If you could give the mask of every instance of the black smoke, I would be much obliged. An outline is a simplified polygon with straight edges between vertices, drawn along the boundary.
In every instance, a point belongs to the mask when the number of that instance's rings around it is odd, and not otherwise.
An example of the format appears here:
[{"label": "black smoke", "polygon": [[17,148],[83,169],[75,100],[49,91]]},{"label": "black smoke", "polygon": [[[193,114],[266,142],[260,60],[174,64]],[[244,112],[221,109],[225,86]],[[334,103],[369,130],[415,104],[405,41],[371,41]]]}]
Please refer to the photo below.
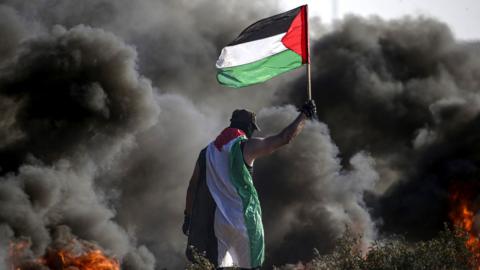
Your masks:
[{"label": "black smoke", "polygon": [[[1,65],[0,95],[5,113],[0,116],[4,140],[0,148],[1,183],[0,194],[0,221],[10,235],[9,239],[26,237],[31,241],[33,254],[39,257],[52,240],[51,233],[57,226],[66,225],[79,237],[97,242],[104,248],[120,257],[136,256],[137,248],[134,239],[114,221],[115,210],[108,205],[108,190],[96,190],[95,185],[98,175],[107,170],[121,152],[130,148],[135,134],[152,126],[158,114],[158,106],[154,101],[151,83],[136,71],[136,51],[112,34],[85,26],[78,26],[68,30],[57,25],[51,32],[22,42],[17,49],[17,53]],[[153,268],[153,262],[146,260],[143,269]]]},{"label": "black smoke", "polygon": [[[319,122],[308,122],[302,133],[289,145],[271,156],[257,161],[254,174],[262,205],[267,247],[267,265],[308,260],[312,255],[313,247],[322,252],[328,252],[334,245],[335,241],[348,227],[354,232],[363,234],[364,238],[362,242],[363,248],[367,248],[370,242],[376,238],[377,232],[373,221],[364,202],[363,196],[366,191],[373,191],[378,179],[378,174],[374,169],[375,161],[368,153],[360,151],[348,160],[348,169],[342,166],[338,148],[334,143],[327,126]],[[280,130],[298,115],[293,106],[265,109],[260,112],[260,127],[269,133]]]},{"label": "black smoke", "polygon": [[[339,149],[342,160],[347,160],[359,150],[367,151],[376,162],[375,168],[380,178],[376,191],[367,195],[369,207],[381,233],[395,233],[406,234],[412,240],[429,238],[435,235],[449,219],[449,189],[456,182],[479,181],[479,167],[478,148],[480,144],[478,132],[480,101],[479,97],[480,75],[479,43],[456,40],[448,26],[436,20],[422,17],[385,21],[379,18],[366,19],[355,17],[349,17],[339,25],[335,31],[326,35],[312,45],[312,71],[313,96],[317,103],[319,118],[327,124]],[[301,88],[305,83],[301,80],[280,91],[289,95],[288,100],[302,101],[303,96],[291,89]]]}]

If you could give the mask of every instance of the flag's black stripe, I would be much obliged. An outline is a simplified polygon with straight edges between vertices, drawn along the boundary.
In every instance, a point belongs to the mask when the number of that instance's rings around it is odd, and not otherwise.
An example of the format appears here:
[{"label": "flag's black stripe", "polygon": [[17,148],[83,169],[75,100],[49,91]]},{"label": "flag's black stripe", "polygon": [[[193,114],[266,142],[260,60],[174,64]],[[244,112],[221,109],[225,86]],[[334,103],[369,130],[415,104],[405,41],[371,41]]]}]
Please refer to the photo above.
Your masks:
[{"label": "flag's black stripe", "polygon": [[301,7],[298,7],[289,11],[270,17],[261,20],[256,22],[248,27],[233,41],[227,46],[229,46],[261,39],[287,32],[293,20],[301,9]]}]

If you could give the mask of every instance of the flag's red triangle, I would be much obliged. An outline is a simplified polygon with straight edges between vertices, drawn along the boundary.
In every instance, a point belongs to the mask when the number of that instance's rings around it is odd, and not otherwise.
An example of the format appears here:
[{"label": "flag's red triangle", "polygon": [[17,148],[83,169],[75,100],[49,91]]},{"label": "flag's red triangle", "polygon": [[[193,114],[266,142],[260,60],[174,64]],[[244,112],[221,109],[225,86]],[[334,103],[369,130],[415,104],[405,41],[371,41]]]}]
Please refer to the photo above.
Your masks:
[{"label": "flag's red triangle", "polygon": [[299,54],[302,58],[302,63],[309,63],[310,61],[309,57],[308,42],[308,26],[307,9],[307,5],[301,7],[300,11],[294,19],[288,30],[286,34],[282,39],[282,43],[289,49]]}]

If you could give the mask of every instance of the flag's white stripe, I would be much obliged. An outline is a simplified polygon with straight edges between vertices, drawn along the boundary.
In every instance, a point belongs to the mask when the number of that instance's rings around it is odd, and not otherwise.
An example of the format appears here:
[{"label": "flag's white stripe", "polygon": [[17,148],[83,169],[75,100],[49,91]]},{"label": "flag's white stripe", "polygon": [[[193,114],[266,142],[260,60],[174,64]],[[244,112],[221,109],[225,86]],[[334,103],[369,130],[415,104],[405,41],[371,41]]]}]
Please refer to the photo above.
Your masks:
[{"label": "flag's white stripe", "polygon": [[206,155],[206,179],[207,185],[212,196],[216,203],[216,207],[214,225],[214,229],[218,245],[218,267],[230,267],[235,266],[245,268],[251,268],[250,247],[249,239],[243,212],[243,205],[240,197],[230,178],[230,169],[229,160],[230,150],[236,139],[234,139],[222,147],[220,152],[212,142],[207,148]]},{"label": "flag's white stripe", "polygon": [[216,63],[216,67],[220,69],[230,67],[237,66],[254,62],[259,60],[273,55],[283,51],[287,49],[281,41],[281,39],[285,36],[286,32],[281,34],[262,39],[230,46],[223,48],[220,56]]}]

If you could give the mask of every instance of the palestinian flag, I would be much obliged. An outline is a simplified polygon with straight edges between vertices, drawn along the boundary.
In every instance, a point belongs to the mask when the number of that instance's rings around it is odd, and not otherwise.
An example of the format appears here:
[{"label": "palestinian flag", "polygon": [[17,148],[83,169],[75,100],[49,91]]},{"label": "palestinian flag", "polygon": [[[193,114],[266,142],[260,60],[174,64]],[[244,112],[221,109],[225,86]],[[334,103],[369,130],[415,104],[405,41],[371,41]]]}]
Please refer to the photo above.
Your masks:
[{"label": "palestinian flag", "polygon": [[249,269],[262,266],[265,248],[261,208],[257,192],[253,183],[251,174],[244,161],[241,145],[247,140],[245,133],[239,129],[231,128],[226,128],[215,140],[206,147],[206,182],[210,193],[216,205],[214,220],[214,229],[217,242],[217,267],[221,268],[236,267]]},{"label": "palestinian flag", "polygon": [[217,61],[216,66],[218,70],[217,77],[219,83],[229,87],[239,88],[263,82],[283,73],[299,67],[304,64],[309,62],[308,27],[307,4],[289,11],[258,21],[247,28],[232,42],[222,49],[221,55]]}]

